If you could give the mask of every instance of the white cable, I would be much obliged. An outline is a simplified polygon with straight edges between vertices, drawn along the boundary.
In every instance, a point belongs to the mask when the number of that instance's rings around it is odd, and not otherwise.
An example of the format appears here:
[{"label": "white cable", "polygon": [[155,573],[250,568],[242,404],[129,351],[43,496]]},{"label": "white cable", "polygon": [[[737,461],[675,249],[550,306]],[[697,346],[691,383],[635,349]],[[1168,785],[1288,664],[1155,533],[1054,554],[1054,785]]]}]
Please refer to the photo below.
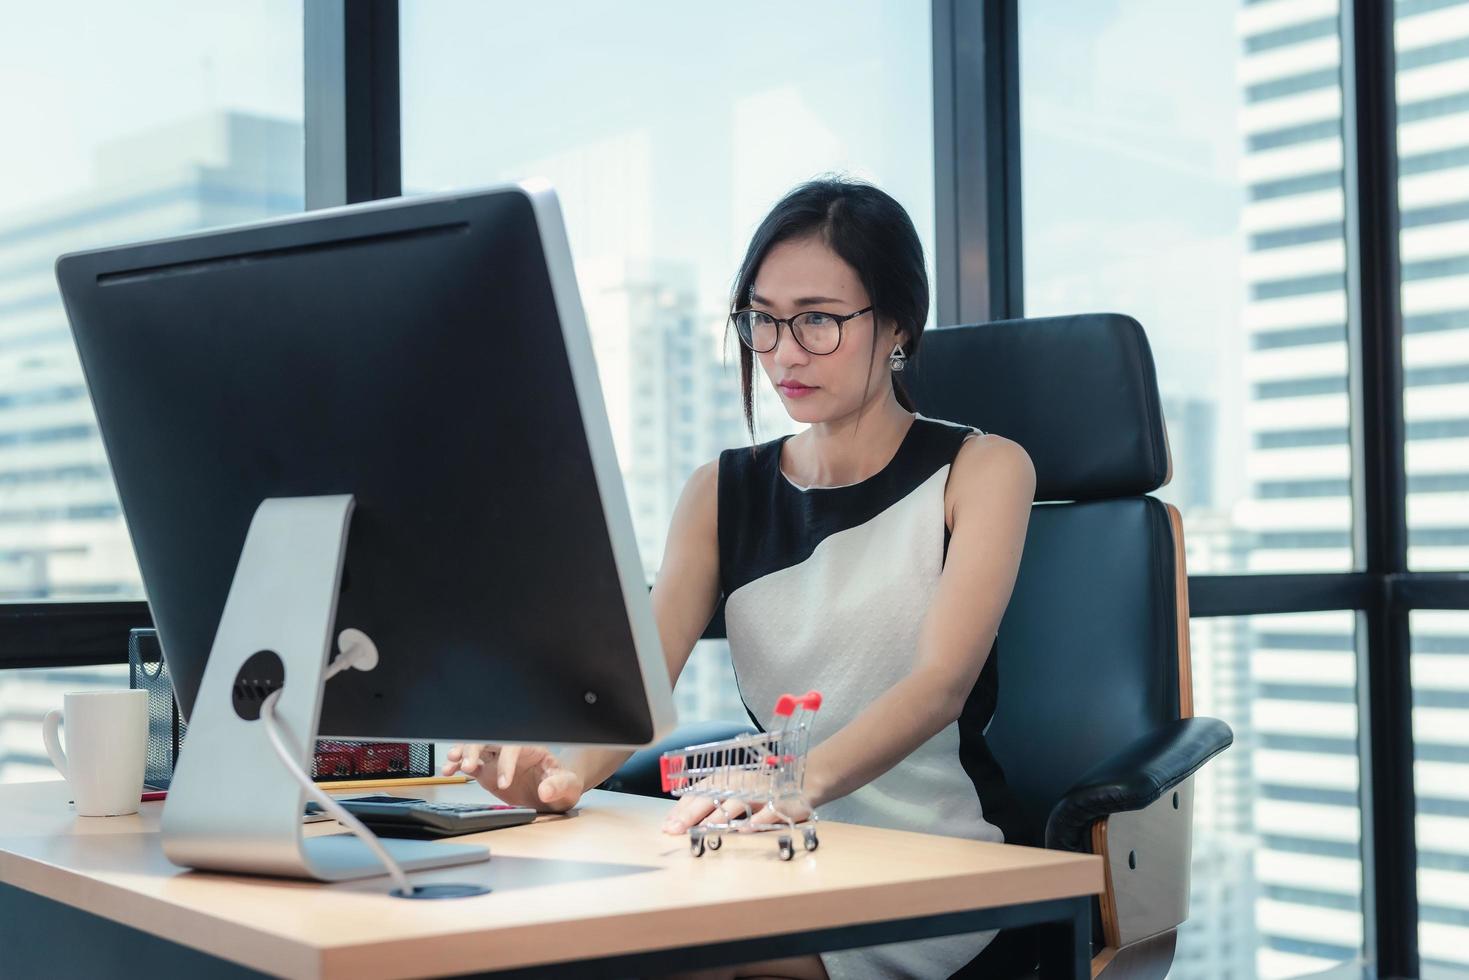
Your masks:
[{"label": "white cable", "polygon": [[[264,723],[269,740],[280,761],[304,789],[309,796],[369,847],[384,865],[403,896],[411,896],[414,889],[403,870],[377,838],[362,822],[316,785],[297,764],[286,744],[279,719],[275,716],[275,707],[283,689],[276,689],[262,702],[260,716]],[[328,678],[341,670],[355,665],[345,651],[327,672]]]}]

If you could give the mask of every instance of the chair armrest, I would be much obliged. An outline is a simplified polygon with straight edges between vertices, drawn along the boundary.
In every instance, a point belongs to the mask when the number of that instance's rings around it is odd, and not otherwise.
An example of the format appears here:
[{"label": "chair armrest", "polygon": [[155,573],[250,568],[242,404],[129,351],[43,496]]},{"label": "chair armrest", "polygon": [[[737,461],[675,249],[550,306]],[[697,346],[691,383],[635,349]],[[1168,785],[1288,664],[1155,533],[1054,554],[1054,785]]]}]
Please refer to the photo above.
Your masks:
[{"label": "chair armrest", "polygon": [[663,793],[659,759],[663,752],[752,733],[756,730],[747,723],[720,721],[707,721],[681,726],[660,742],[634,753],[616,772],[596,788],[644,796],[672,798],[671,794]]},{"label": "chair armrest", "polygon": [[1053,807],[1046,825],[1046,847],[1084,853],[1090,850],[1089,829],[1095,821],[1114,813],[1142,809],[1167,793],[1234,741],[1230,726],[1217,719],[1196,717],[1171,722],[1144,736],[1087,772]]}]

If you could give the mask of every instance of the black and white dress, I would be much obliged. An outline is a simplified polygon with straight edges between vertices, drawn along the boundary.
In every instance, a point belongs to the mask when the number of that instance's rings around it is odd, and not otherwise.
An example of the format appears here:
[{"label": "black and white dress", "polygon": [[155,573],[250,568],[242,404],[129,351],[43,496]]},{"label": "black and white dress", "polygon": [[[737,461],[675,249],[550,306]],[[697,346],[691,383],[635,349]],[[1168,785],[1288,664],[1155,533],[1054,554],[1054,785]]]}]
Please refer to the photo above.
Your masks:
[{"label": "black and white dress", "polygon": [[[784,475],[779,462],[786,437],[720,453],[718,479],[718,541],[727,633],[741,698],[755,723],[768,730],[779,694],[819,690],[824,700],[813,727],[812,746],[847,725],[873,701],[912,671],[920,627],[936,591],[949,540],[944,503],[947,475],[963,441],[981,430],[916,414],[893,459],[875,475],[858,483],[832,487],[800,487]],[[1004,841],[1015,809],[1002,773],[982,737],[997,703],[998,665],[993,649],[960,719],[924,743],[891,770],[847,796],[819,807],[820,817],[846,822],[989,841]],[[821,954],[831,978],[945,978],[971,960],[995,935],[990,931]]]}]

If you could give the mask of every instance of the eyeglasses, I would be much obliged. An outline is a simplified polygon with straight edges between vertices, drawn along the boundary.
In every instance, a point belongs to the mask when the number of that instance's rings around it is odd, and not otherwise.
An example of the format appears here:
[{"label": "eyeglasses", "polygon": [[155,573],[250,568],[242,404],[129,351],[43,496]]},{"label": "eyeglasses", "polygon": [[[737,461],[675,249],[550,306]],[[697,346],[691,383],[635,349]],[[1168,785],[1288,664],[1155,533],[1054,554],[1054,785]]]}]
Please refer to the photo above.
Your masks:
[{"label": "eyeglasses", "polygon": [[845,316],[819,311],[806,311],[784,320],[761,311],[749,309],[735,312],[730,317],[742,342],[755,353],[764,353],[774,350],[777,345],[780,325],[786,323],[798,345],[813,355],[823,355],[833,353],[840,344],[843,325],[849,320],[869,312],[874,308],[870,306]]}]

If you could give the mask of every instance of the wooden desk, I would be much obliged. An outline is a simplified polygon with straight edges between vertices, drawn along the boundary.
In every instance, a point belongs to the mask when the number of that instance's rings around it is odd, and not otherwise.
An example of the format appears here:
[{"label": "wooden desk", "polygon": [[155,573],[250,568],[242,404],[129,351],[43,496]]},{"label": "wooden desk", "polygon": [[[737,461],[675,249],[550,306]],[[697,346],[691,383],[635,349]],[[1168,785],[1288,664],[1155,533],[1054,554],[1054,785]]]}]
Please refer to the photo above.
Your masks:
[{"label": "wooden desk", "polygon": [[[693,859],[686,840],[659,831],[667,802],[593,791],[572,815],[543,817],[534,824],[459,839],[488,844],[495,856],[487,863],[416,874],[415,881],[476,881],[494,888],[487,896],[449,901],[407,901],[387,896],[387,877],[333,885],[184,871],[163,857],[158,829],[163,803],[146,803],[136,816],[76,818],[64,782],[0,785],[0,973],[10,980],[41,976],[276,976],[359,980],[485,973],[501,976],[628,976],[1038,922],[1056,922],[1059,960],[1046,971],[1089,978],[1090,896],[1103,888],[1103,865],[1096,857],[823,822],[820,849],[781,863],[771,835],[729,838],[722,849]],[[483,790],[473,784],[401,793],[452,800],[482,798]],[[307,833],[340,832],[330,821],[306,826]]]}]

